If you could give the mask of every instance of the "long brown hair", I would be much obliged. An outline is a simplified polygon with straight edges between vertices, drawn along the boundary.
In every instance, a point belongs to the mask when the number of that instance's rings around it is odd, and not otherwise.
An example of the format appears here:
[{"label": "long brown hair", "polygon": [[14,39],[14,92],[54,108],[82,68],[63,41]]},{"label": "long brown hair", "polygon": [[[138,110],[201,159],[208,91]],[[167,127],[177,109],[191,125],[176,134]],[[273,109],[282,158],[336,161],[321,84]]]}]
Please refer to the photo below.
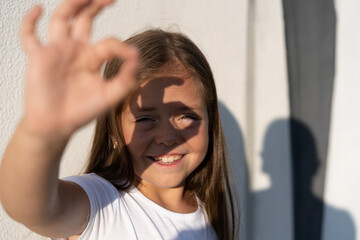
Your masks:
[{"label": "long brown hair", "polygon": [[[182,34],[162,31],[158,29],[153,29],[141,33],[129,38],[126,42],[139,50],[139,64],[137,76],[138,82],[150,77],[166,64],[182,64],[192,75],[206,103],[209,123],[209,145],[205,159],[200,165],[186,180],[185,187],[194,192],[203,203],[209,219],[219,238],[226,240],[235,239],[235,213],[233,197],[230,184],[228,171],[226,146],[219,116],[216,88],[212,72],[207,60],[200,50],[192,41]],[[129,153],[124,143],[118,117],[124,106],[124,101],[117,106],[111,109],[104,115],[98,118],[90,158],[86,169],[87,173],[93,172],[107,179],[119,189],[127,189],[136,179]],[[119,70],[122,63],[121,59],[114,59],[105,64],[104,77],[110,80]],[[112,148],[114,139],[117,143],[116,149]]]}]

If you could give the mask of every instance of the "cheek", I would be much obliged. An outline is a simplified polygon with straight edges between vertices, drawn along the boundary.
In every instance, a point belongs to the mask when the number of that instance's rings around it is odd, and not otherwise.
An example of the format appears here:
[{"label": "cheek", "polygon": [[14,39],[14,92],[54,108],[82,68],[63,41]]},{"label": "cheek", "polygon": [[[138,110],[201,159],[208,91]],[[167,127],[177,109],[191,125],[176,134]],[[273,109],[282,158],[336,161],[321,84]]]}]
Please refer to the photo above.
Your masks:
[{"label": "cheek", "polygon": [[134,132],[135,128],[130,124],[127,123],[125,119],[125,122],[123,117],[122,120],[119,124],[121,125],[122,133],[124,141],[124,143],[126,146],[130,154],[133,155],[134,149],[136,149],[136,142],[134,142]]},{"label": "cheek", "polygon": [[132,157],[136,157],[137,155],[141,155],[145,150],[148,144],[149,140],[148,141],[149,136],[138,131],[136,131],[135,126],[134,124],[123,124],[122,128],[123,134],[124,142],[129,152]]},{"label": "cheek", "polygon": [[203,155],[204,159],[206,154],[207,153],[209,141],[209,137],[207,129],[206,130],[202,135],[203,135],[202,137],[202,141],[199,141],[199,150],[200,148]]},{"label": "cheek", "polygon": [[121,128],[124,141],[125,145],[127,145],[127,146],[132,142],[134,137],[135,125],[133,124],[132,123],[128,117],[124,115],[124,111],[121,115],[118,123],[120,128]]},{"label": "cheek", "polygon": [[122,131],[125,144],[127,145],[132,141],[132,137],[134,132],[134,129],[130,126],[126,126],[126,123],[124,127],[124,124],[122,124]]},{"label": "cheek", "polygon": [[204,158],[207,152],[209,142],[208,127],[207,123],[202,126],[201,125],[198,132],[195,136],[195,137],[189,139],[188,143],[192,146],[192,150],[197,153],[202,157]]}]

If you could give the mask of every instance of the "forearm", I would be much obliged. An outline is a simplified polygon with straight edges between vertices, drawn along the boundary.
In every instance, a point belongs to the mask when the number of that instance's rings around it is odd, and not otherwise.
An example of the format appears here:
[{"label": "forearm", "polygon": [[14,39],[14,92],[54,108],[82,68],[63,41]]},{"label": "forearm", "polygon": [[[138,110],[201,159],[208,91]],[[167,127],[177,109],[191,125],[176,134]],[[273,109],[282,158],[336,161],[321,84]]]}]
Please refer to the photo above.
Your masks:
[{"label": "forearm", "polygon": [[60,159],[63,151],[66,145],[67,139],[61,139],[54,137],[46,137],[42,135],[38,135],[30,130],[22,120],[19,124],[6,150],[0,166],[0,197],[4,208],[12,218],[25,224],[40,224],[44,221],[48,221],[54,215],[57,210],[56,206],[58,189],[58,174]]}]

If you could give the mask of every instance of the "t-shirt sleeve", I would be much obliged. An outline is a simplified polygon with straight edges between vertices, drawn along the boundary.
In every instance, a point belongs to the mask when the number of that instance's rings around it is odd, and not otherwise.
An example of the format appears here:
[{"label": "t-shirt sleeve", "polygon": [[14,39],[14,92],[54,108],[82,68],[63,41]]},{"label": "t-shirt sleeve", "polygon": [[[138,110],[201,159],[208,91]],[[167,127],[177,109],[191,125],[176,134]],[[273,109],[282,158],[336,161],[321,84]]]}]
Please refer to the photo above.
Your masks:
[{"label": "t-shirt sleeve", "polygon": [[105,179],[95,174],[92,173],[79,176],[75,176],[67,177],[62,180],[66,181],[70,181],[75,183],[82,187],[86,193],[89,199],[90,205],[90,214],[88,223],[85,229],[78,240],[88,239],[86,240],[95,239],[105,239],[108,231],[107,227],[111,226],[115,216],[115,203],[119,197],[119,193],[117,189],[109,182]]}]

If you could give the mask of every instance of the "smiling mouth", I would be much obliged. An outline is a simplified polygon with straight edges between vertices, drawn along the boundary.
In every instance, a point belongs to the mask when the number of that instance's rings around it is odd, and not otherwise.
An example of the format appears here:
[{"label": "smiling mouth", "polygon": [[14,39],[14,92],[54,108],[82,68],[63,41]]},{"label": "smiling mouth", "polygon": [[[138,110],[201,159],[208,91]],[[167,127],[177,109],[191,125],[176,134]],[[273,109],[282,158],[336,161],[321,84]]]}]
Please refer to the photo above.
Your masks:
[{"label": "smiling mouth", "polygon": [[168,156],[158,156],[150,157],[152,160],[160,164],[172,164],[180,160],[181,160],[184,155],[170,155]]}]

